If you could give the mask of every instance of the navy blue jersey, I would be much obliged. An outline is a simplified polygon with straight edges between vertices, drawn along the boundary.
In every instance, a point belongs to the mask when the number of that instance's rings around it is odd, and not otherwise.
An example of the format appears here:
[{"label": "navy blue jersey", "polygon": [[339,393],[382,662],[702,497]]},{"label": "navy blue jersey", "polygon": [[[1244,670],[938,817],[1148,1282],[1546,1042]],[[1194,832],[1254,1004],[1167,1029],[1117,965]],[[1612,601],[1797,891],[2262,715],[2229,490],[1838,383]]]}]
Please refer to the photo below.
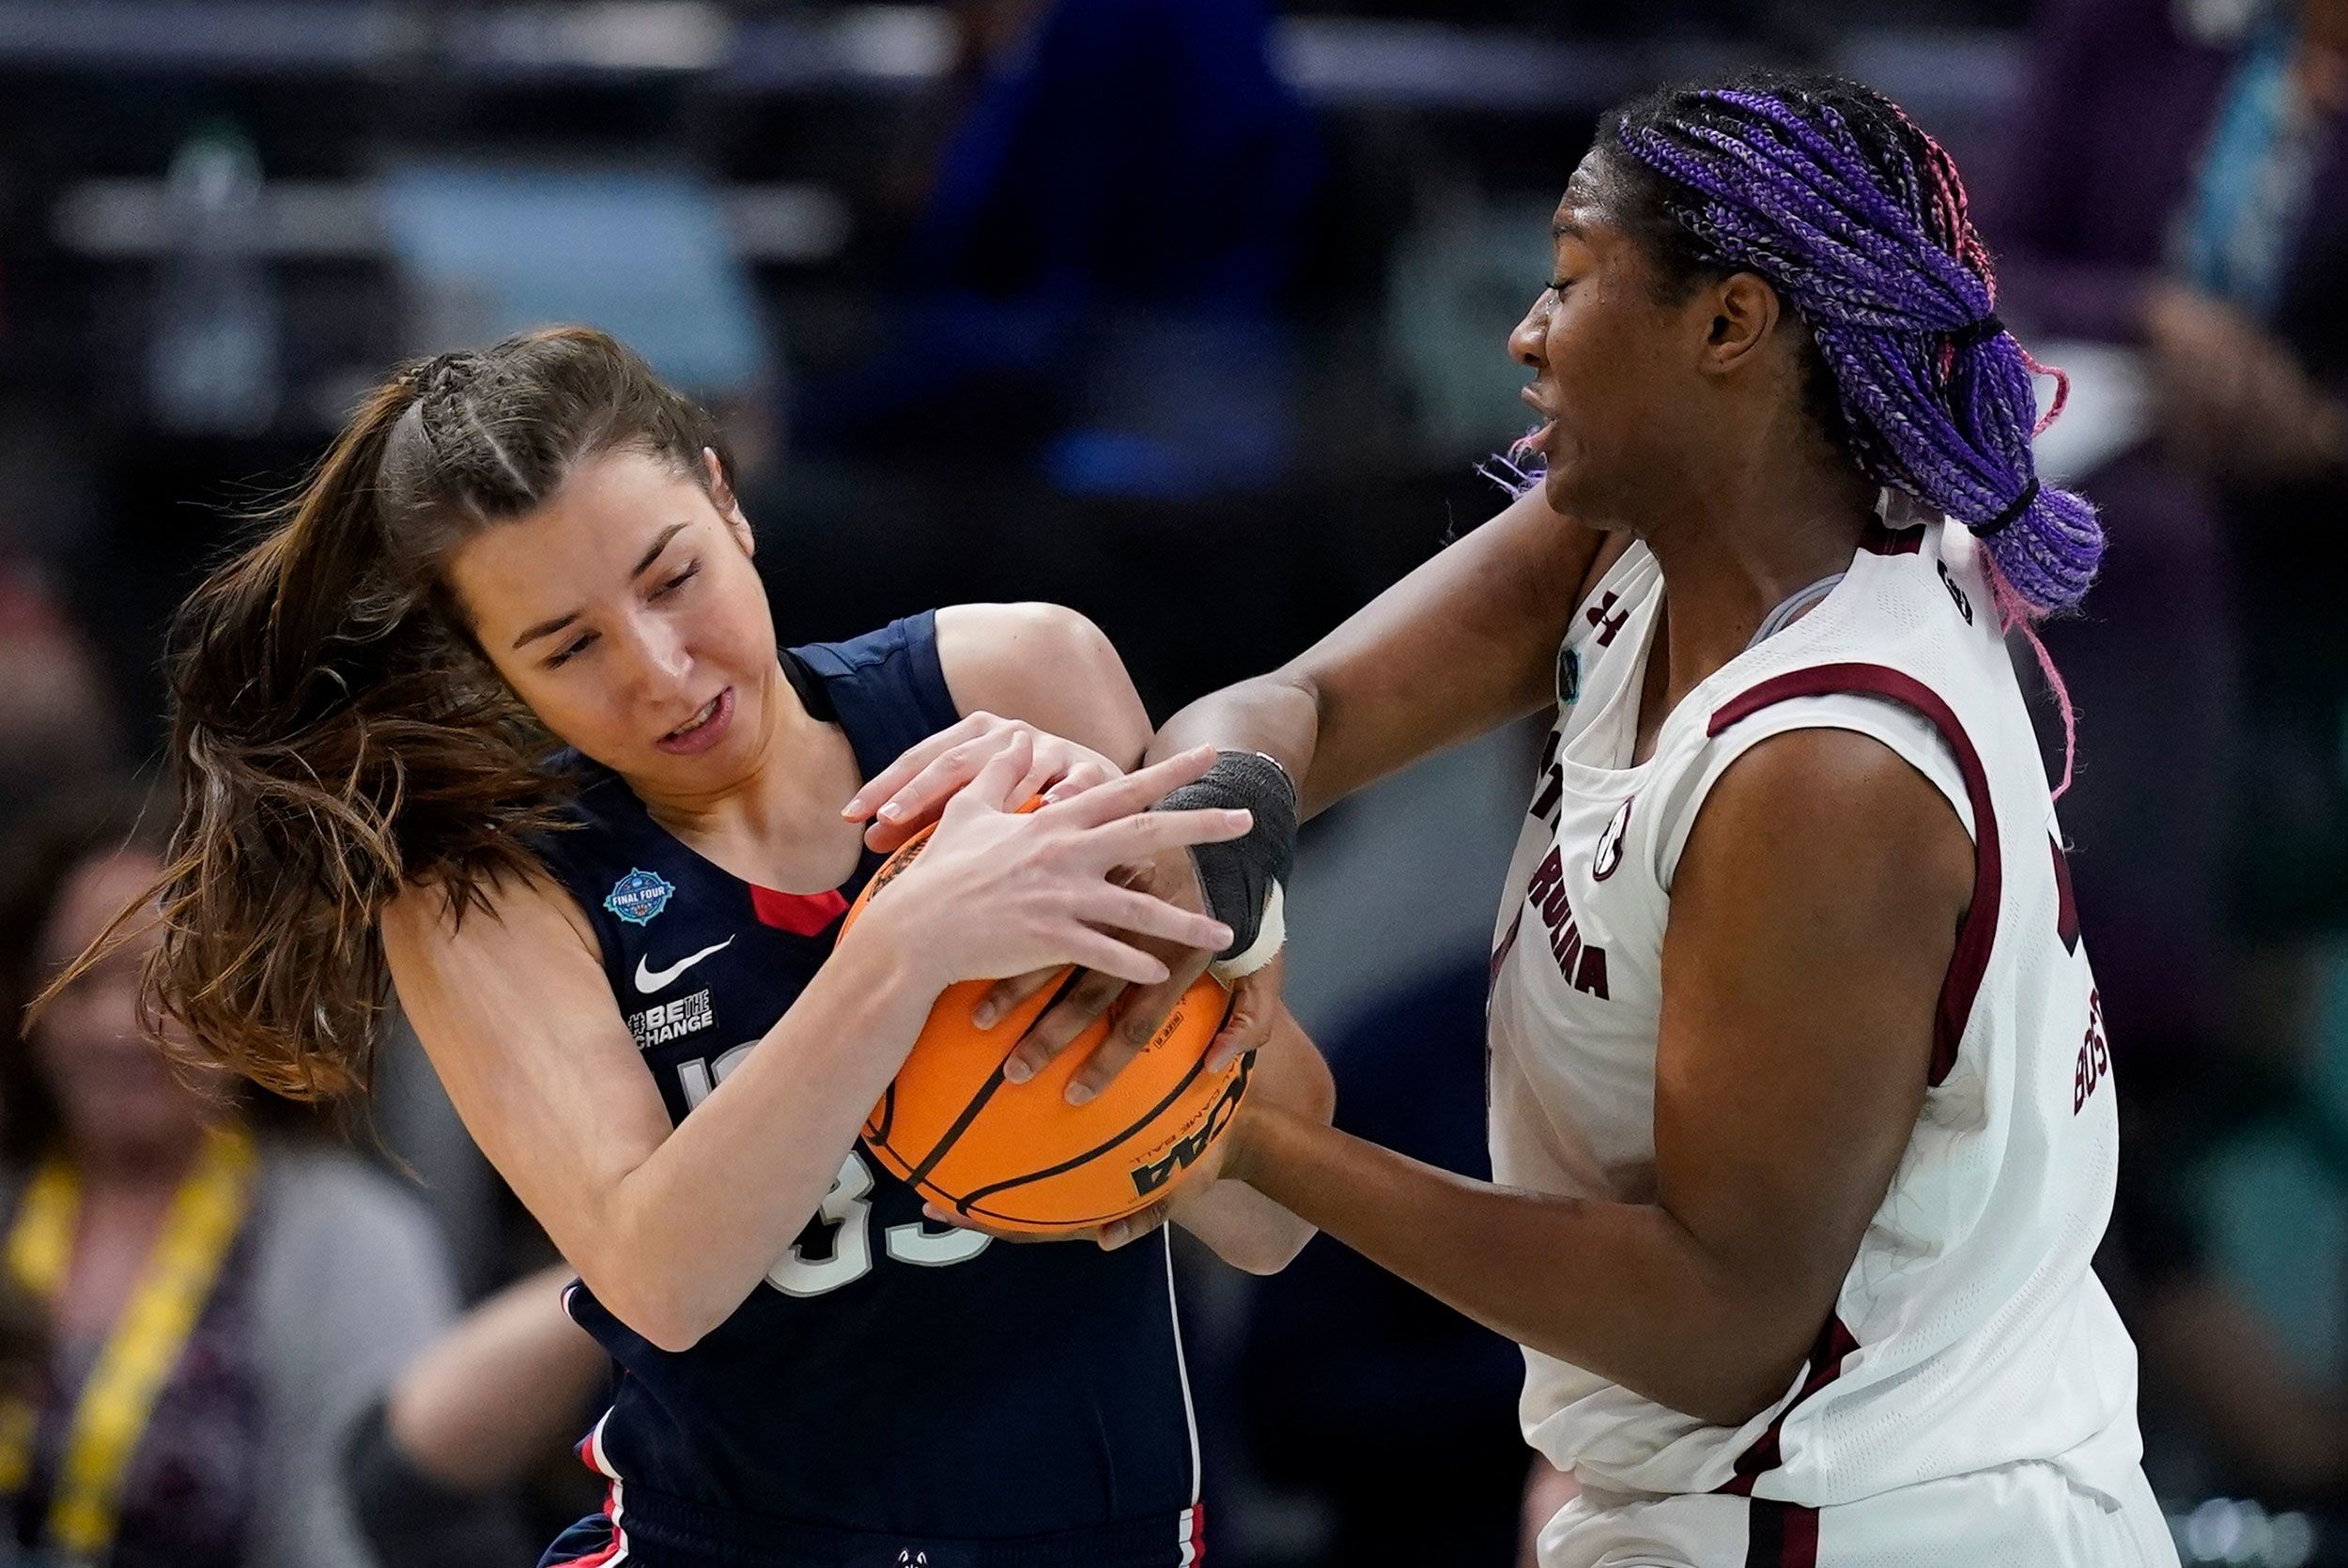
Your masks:
[{"label": "navy blue jersey", "polygon": [[[1131,1554],[1068,1541],[1070,1562],[1182,1563],[1197,1484],[1197,1449],[1164,1241],[1106,1253],[1088,1244],[1011,1245],[925,1222],[916,1194],[860,1146],[847,1151],[830,1193],[785,1257],[724,1323],[687,1351],[664,1352],[624,1326],[582,1285],[567,1297],[573,1316],[609,1349],[622,1372],[613,1406],[584,1448],[591,1462],[619,1482],[621,1528],[670,1529],[672,1550],[639,1551],[648,1562],[680,1560],[680,1531],[717,1542],[744,1534],[796,1543],[787,1560],[848,1564],[993,1560],[977,1545],[1099,1530],[1153,1545]],[[868,851],[848,884],[811,897],[758,888],[716,867],[658,825],[617,776],[583,765],[576,829],[548,838],[548,861],[594,924],[606,977],[675,1123],[684,1120],[792,1005],[831,950],[842,915],[881,859]],[[783,663],[811,713],[843,729],[866,777],[957,717],[940,668],[933,616],[925,613],[851,641],[790,650]],[[1002,1560],[1043,1561],[1060,1555],[1039,1544]]]}]

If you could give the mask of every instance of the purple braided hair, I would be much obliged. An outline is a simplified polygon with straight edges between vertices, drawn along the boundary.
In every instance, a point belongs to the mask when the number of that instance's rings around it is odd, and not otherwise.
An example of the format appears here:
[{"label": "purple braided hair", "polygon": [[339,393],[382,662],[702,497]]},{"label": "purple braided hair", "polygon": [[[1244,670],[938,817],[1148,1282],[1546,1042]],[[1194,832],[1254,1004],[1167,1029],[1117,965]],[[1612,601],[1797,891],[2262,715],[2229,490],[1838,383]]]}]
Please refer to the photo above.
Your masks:
[{"label": "purple braided hair", "polygon": [[[2061,411],[2068,383],[2032,360],[1996,316],[1996,279],[1953,159],[1886,98],[1841,79],[1756,76],[1727,87],[1666,89],[1609,115],[1599,134],[1650,177],[1640,182],[1678,232],[1666,242],[1678,269],[1752,270],[1769,279],[1810,327],[1831,384],[1836,431],[1864,472],[1970,526],[1985,542],[2002,619],[2019,624],[2077,605],[2093,577],[2104,546],[2094,509],[2079,495],[2039,483],[2030,442]],[[2054,405],[2039,419],[2033,375],[2056,377]]]}]

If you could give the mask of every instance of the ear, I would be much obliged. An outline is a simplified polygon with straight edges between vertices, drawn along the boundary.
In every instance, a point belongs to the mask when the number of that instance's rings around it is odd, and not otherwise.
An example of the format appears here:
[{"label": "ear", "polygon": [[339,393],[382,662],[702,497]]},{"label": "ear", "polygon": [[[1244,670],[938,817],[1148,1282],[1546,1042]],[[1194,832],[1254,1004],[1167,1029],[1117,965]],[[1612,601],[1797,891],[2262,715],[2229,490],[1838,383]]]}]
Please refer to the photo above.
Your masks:
[{"label": "ear", "polygon": [[748,556],[755,556],[755,540],[753,531],[724,472],[723,466],[714,449],[705,447],[702,454],[707,490],[713,503]]},{"label": "ear", "polygon": [[1702,350],[1701,368],[1709,374],[1727,375],[1753,361],[1769,339],[1784,310],[1777,290],[1758,274],[1745,271],[1735,273],[1699,292],[1699,301],[1709,317]]}]

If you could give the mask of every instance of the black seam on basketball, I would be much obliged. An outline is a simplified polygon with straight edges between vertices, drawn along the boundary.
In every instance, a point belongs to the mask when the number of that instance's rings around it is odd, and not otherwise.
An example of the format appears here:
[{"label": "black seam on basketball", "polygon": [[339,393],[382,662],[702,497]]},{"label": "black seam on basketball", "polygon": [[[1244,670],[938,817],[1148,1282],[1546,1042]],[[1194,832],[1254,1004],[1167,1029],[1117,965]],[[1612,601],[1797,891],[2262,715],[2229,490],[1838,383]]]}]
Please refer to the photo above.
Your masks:
[{"label": "black seam on basketball", "polygon": [[1043,1221],[996,1210],[979,1208],[959,1210],[965,1217],[1009,1227],[1057,1234],[1089,1231],[1120,1219],[1130,1218],[1136,1210],[1128,1209],[1071,1221],[1057,1220]]},{"label": "black seam on basketball", "polygon": [[893,1079],[883,1095],[877,1129],[869,1136],[873,1143],[886,1143],[892,1126],[895,1107],[895,1088]]},{"label": "black seam on basketball", "polygon": [[[998,1065],[920,1161],[913,1166],[905,1179],[912,1184],[920,1184],[966,1131],[988,1102],[1006,1082],[1002,1066]],[[1037,1016],[1039,1020],[1062,999],[1076,982],[1082,972],[1074,968]]]},{"label": "black seam on basketball", "polygon": [[[955,1201],[954,1207],[966,1215],[971,1212],[971,1206],[1012,1188],[1045,1179],[1087,1164],[1112,1150],[1162,1114],[1192,1085],[1206,1068],[1203,1053],[1182,1078],[1156,1105],[1113,1136],[1089,1150],[1054,1165],[994,1183],[972,1191],[965,1197]],[[1227,995],[1226,1006],[1214,1034],[1219,1035],[1235,1007],[1235,995]]]}]

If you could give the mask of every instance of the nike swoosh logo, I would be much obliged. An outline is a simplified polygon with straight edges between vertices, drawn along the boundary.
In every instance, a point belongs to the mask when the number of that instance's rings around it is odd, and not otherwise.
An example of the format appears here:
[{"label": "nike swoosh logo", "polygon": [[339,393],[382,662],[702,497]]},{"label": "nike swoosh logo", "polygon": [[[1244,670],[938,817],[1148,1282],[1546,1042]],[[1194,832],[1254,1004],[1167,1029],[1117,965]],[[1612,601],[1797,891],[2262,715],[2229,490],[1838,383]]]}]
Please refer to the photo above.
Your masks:
[{"label": "nike swoosh logo", "polygon": [[731,945],[734,938],[730,936],[725,941],[700,950],[666,968],[656,970],[649,967],[648,956],[641,956],[635,973],[635,982],[641,993],[649,994],[666,987],[693,965]]}]

